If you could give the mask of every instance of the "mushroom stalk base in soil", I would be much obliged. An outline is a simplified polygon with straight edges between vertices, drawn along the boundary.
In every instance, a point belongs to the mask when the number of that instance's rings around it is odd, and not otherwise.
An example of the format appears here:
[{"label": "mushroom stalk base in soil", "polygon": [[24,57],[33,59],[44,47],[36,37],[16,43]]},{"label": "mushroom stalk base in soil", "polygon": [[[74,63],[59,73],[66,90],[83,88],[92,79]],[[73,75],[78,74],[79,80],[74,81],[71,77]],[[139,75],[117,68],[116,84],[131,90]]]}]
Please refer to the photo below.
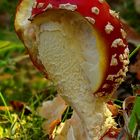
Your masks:
[{"label": "mushroom stalk base in soil", "polygon": [[[16,31],[28,50],[31,58],[34,64],[46,75],[48,79],[52,80],[56,86],[58,92],[61,96],[76,112],[81,120],[87,136],[87,140],[98,140],[105,135],[105,133],[109,131],[109,129],[116,126],[116,124],[112,117],[112,114],[107,107],[106,103],[107,99],[107,96],[103,97],[103,96],[108,94],[112,94],[122,80],[127,70],[125,68],[128,62],[126,56],[128,52],[126,46],[123,42],[123,39],[112,38],[117,40],[111,42],[114,46],[108,46],[109,42],[108,37],[104,39],[100,32],[89,22],[89,16],[88,20],[77,12],[73,10],[77,7],[68,3],[64,5],[60,5],[61,9],[49,9],[53,6],[48,3],[47,11],[31,16],[31,13],[33,5],[33,1],[24,0],[18,5],[15,21],[15,27]],[[113,32],[114,28],[111,24],[107,22],[105,27],[104,34],[109,34]],[[126,47],[125,56],[126,57],[122,58],[120,63],[115,57],[121,53],[119,52],[123,53]],[[108,6],[105,2],[96,0],[95,3],[100,5],[104,4],[104,8],[108,8]],[[93,7],[91,11],[97,15],[99,14],[99,10],[97,7]],[[116,18],[112,17],[116,25],[121,26]],[[118,65],[119,66],[112,69],[109,67]],[[117,45],[121,46],[121,49],[117,50]],[[126,59],[125,64],[122,63],[122,59]],[[122,32],[118,32],[118,36],[120,36]],[[68,10],[62,8],[67,8],[71,10]],[[116,83],[113,79],[116,78]],[[105,91],[106,87],[109,90]],[[43,5],[39,4],[38,7]],[[82,1],[87,4],[86,1]],[[118,73],[117,76],[114,74]],[[125,72],[122,70],[124,68]],[[107,11],[109,12],[109,8]]]}]

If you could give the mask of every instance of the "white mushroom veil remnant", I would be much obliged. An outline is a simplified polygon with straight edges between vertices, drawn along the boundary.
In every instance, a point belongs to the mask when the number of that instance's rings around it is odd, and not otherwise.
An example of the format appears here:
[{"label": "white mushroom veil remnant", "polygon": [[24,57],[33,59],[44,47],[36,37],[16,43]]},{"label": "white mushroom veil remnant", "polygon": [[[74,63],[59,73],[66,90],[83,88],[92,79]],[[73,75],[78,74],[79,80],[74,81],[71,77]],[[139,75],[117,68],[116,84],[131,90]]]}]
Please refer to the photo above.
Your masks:
[{"label": "white mushroom veil remnant", "polygon": [[[125,32],[118,17],[118,14],[110,9],[109,5],[103,0],[63,0],[59,1],[53,0],[22,0],[18,3],[15,19],[15,29],[19,37],[27,48],[32,61],[39,70],[44,73],[47,78],[55,83],[59,96],[69,105],[73,108],[74,112],[71,119],[61,123],[60,115],[65,109],[66,105],[62,106],[58,101],[58,107],[54,111],[54,116],[56,115],[55,124],[60,124],[55,134],[58,135],[53,135],[53,139],[60,139],[60,137],[65,140],[78,140],[77,135],[82,137],[83,135],[84,140],[101,140],[109,132],[117,130],[115,121],[112,117],[112,114],[108,108],[106,103],[122,81],[127,71],[128,59],[128,53],[129,53],[127,45]],[[49,108],[55,101],[57,104],[57,99],[54,99],[54,101],[45,103]],[[76,121],[81,131],[77,131]],[[50,120],[50,123],[55,120]],[[61,133],[65,136],[62,137]]]}]

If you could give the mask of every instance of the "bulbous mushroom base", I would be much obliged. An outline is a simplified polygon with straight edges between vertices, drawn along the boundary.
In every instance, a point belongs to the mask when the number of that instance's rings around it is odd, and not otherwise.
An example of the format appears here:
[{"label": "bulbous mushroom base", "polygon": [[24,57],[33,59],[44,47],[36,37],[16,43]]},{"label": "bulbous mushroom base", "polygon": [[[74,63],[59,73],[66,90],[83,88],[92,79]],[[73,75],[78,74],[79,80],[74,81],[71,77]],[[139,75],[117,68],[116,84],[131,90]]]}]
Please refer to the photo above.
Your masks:
[{"label": "bulbous mushroom base", "polygon": [[[106,103],[101,99],[97,99],[97,98],[92,96],[88,96],[88,94],[84,96],[80,94],[79,95],[79,99],[72,99],[71,102],[68,98],[68,100],[74,109],[78,114],[80,118],[84,129],[85,129],[87,140],[100,140],[100,139],[110,128],[115,127],[116,127],[116,124],[113,118],[112,119],[112,114],[107,107]],[[65,101],[66,100],[67,100],[65,96],[64,94]],[[85,100],[86,99],[88,100]]]}]

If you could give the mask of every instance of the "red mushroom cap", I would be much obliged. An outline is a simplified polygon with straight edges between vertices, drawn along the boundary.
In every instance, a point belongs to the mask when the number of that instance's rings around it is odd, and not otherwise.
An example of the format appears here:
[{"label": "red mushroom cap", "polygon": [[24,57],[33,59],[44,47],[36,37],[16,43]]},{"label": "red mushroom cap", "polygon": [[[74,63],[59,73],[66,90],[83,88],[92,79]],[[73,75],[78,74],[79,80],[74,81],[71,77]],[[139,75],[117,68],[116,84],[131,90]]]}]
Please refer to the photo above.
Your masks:
[{"label": "red mushroom cap", "polygon": [[127,66],[129,62],[128,57],[129,52],[126,40],[126,34],[119,19],[119,17],[117,13],[111,10],[108,4],[103,0],[35,0],[35,1],[32,7],[30,20],[34,20],[36,16],[41,14],[48,10],[49,9],[62,9],[69,10],[75,12],[77,12],[84,17],[92,24],[94,29],[96,29],[96,30],[100,36],[100,37],[104,42],[106,44],[100,47],[103,50],[102,53],[107,53],[107,57],[105,61],[103,59],[101,63],[105,63],[103,62],[106,61],[107,65],[105,70],[104,75],[101,86],[100,87],[94,94],[97,96],[104,96],[113,93],[113,92],[123,80],[128,70]]}]

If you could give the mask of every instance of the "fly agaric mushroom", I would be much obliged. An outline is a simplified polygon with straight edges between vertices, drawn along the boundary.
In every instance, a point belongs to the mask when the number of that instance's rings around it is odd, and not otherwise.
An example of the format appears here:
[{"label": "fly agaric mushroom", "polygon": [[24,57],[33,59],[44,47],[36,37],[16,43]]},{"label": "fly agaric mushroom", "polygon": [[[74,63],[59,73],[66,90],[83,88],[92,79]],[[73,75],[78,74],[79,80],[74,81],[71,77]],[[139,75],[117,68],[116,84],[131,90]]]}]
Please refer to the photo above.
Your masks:
[{"label": "fly agaric mushroom", "polygon": [[129,62],[128,59],[128,53],[129,53],[126,40],[126,34],[121,25],[118,14],[110,9],[109,5],[103,0],[21,0],[18,5],[15,20],[15,29],[20,38],[28,49],[31,58],[35,66],[46,75],[48,79],[52,80],[55,84],[58,92],[67,103],[72,106],[79,116],[81,120],[86,133],[89,140],[98,140],[109,130],[116,125],[113,119],[111,113],[107,107],[106,103],[111,95],[123,80],[128,70],[127,66]]}]

